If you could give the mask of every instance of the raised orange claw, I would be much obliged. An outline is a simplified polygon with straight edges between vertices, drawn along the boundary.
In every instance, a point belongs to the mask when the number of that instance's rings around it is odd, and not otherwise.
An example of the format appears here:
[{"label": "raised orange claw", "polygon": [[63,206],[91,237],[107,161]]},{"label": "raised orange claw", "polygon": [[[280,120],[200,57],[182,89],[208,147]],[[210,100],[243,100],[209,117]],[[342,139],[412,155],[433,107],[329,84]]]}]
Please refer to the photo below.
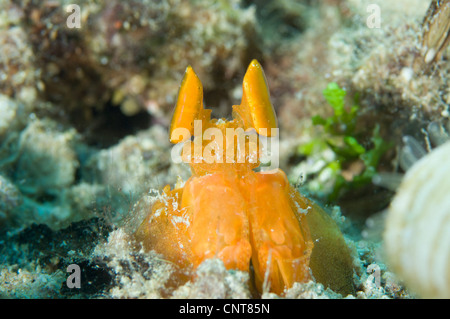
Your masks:
[{"label": "raised orange claw", "polygon": [[[277,120],[270,98],[263,70],[257,61],[253,59],[244,78],[242,100],[240,106],[233,106],[233,121],[210,119],[210,111],[203,108],[201,83],[191,67],[187,68],[180,90],[170,129],[171,142],[176,143],[184,141],[184,146],[193,146],[183,157],[188,158],[193,174],[183,187],[177,187],[173,190],[166,186],[162,198],[154,204],[151,211],[137,230],[136,235],[146,249],[154,249],[185,270],[194,269],[207,258],[220,258],[228,269],[247,271],[253,266],[256,287],[261,293],[266,286],[273,292],[281,293],[295,282],[304,282],[310,279],[309,261],[313,245],[304,213],[306,209],[304,203],[298,200],[300,195],[289,183],[284,172],[279,169],[264,173],[254,171],[260,164],[260,150],[247,135],[240,143],[232,143],[236,139],[202,139],[195,131],[194,121],[198,120],[202,127],[201,133],[205,135],[209,127],[226,136],[228,129],[241,130],[255,129],[259,135],[276,136]],[[194,137],[194,141],[174,135],[175,129],[186,129]],[[209,151],[217,161],[211,162],[203,155]],[[240,153],[249,150],[244,159],[238,157]],[[191,151],[199,146],[202,152]],[[211,153],[211,142],[215,147]]]},{"label": "raised orange claw", "polygon": [[[243,95],[241,105],[234,107],[234,111],[238,113],[243,120],[245,129],[254,127],[258,134],[261,134],[267,136],[271,136],[271,128],[277,128],[277,119],[273,107],[271,103],[267,84],[263,70],[261,66],[257,60],[253,60],[250,64],[244,77],[243,86]],[[266,128],[267,133],[261,131]]]},{"label": "raised orange claw", "polygon": [[177,104],[173,115],[169,131],[170,141],[173,143],[177,143],[183,141],[177,136],[173,136],[174,130],[181,127],[188,129],[192,136],[194,132],[194,121],[201,118],[203,109],[203,88],[199,79],[193,70],[192,67],[188,66],[179,91]]}]

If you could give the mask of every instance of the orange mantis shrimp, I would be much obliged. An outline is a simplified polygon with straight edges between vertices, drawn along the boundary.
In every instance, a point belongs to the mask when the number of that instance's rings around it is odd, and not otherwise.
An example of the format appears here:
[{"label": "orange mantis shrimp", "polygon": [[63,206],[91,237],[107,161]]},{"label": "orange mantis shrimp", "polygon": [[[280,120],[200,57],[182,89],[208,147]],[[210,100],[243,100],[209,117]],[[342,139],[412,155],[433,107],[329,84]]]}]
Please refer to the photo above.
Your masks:
[{"label": "orange mantis shrimp", "polygon": [[254,137],[277,137],[277,118],[271,102],[267,84],[263,70],[259,62],[253,59],[246,72],[243,82],[243,95],[240,105],[233,106],[233,120],[211,119],[211,110],[204,108],[202,84],[192,68],[188,66],[181,85],[169,132],[171,142],[182,146],[182,159],[190,164],[192,175],[183,185],[177,185],[171,190],[169,185],[164,188],[162,198],[154,203],[151,211],[136,231],[136,237],[146,249],[153,249],[183,269],[195,270],[205,259],[220,258],[227,269],[246,271],[253,269],[254,282],[259,293],[267,288],[276,293],[281,293],[295,282],[304,282],[312,279],[309,266],[313,243],[306,216],[314,205],[302,196],[290,185],[284,172],[277,168],[266,171],[258,171],[263,153],[260,140]]}]

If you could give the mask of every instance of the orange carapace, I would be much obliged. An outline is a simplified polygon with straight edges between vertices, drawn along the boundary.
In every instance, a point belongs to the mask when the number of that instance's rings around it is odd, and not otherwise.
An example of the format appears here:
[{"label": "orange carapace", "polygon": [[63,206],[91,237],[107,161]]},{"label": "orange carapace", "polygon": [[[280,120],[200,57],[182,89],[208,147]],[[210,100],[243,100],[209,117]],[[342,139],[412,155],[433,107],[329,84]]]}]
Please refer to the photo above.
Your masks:
[{"label": "orange carapace", "polygon": [[262,152],[259,137],[274,138],[277,134],[277,118],[271,102],[263,70],[258,61],[252,60],[243,79],[243,93],[240,105],[233,106],[233,120],[211,119],[211,111],[203,107],[203,86],[192,68],[188,67],[181,85],[170,128],[170,141],[175,144],[182,143],[182,159],[191,166],[192,175],[183,185],[177,184],[173,190],[166,186],[160,199],[155,202],[151,210],[137,230],[136,235],[146,249],[153,249],[183,269],[195,270],[207,258],[220,258],[228,269],[254,272],[253,276],[256,287],[261,293],[265,288],[276,293],[281,293],[295,282],[304,282],[310,279],[309,261],[313,245],[305,216],[308,206],[307,202],[288,181],[285,173],[278,168],[267,171],[260,171]]}]

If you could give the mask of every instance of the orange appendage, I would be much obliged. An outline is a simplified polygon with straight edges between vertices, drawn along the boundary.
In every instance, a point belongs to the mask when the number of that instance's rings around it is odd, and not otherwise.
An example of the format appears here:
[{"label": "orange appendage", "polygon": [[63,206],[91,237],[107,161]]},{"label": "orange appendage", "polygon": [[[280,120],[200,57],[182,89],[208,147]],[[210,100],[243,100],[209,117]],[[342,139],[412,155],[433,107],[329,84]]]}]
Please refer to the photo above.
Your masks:
[{"label": "orange appendage", "polygon": [[161,196],[153,205],[151,211],[140,225],[135,234],[136,239],[141,242],[146,250],[153,250],[165,256],[169,261],[173,262],[181,267],[188,267],[190,264],[191,255],[189,246],[190,242],[187,234],[187,230],[191,220],[185,209],[181,209],[181,199],[183,192],[183,188],[178,188],[171,191],[170,186],[166,186]]},{"label": "orange appendage", "polygon": [[252,257],[252,262],[255,272],[255,278],[257,286],[270,285],[270,290],[277,293],[282,293],[285,287],[291,287],[294,282],[306,282],[309,278],[309,260],[313,245],[304,214],[296,214],[292,207],[296,206],[291,192],[297,190],[291,189],[284,172],[279,169],[276,173],[262,174],[254,174],[253,185],[248,184],[248,197],[249,209],[248,214],[251,227],[251,235],[253,252]]},{"label": "orange appendage", "polygon": [[191,242],[192,256],[192,262],[195,268],[207,258],[220,257],[228,269],[237,269],[245,271],[249,270],[249,262],[251,254],[251,248],[249,240],[249,226],[246,209],[246,202],[238,186],[237,176],[223,172],[189,179],[185,186],[182,201],[182,207],[186,207],[187,211],[192,217],[192,223],[188,231]]},{"label": "orange appendage", "polygon": [[243,86],[243,95],[241,103],[239,106],[233,106],[233,116],[239,115],[242,120],[243,126],[246,129],[254,127],[258,134],[266,136],[272,136],[271,128],[277,128],[277,120],[273,106],[271,102],[266,79],[262,68],[258,61],[253,60],[250,64],[244,77]]},{"label": "orange appendage", "polygon": [[192,265],[194,269],[207,258],[220,258],[228,269],[249,270],[251,261],[254,269],[256,286],[260,293],[265,286],[275,293],[282,293],[284,289],[292,286],[294,282],[303,282],[309,279],[309,259],[313,245],[304,216],[295,212],[297,206],[293,201],[292,191],[284,173],[280,170],[273,173],[257,173],[250,171],[241,177],[232,171],[205,175],[200,177],[191,177],[182,189],[173,190],[166,199],[157,202],[152,208],[152,212],[144,221],[137,232],[145,247],[155,250],[181,267]]}]

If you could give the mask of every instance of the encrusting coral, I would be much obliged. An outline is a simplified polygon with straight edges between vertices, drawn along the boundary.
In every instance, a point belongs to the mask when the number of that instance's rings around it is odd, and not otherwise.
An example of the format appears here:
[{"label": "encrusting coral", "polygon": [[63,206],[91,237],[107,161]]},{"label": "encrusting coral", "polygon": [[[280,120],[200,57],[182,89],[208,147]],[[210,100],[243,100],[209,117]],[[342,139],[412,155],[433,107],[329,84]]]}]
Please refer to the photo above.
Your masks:
[{"label": "encrusting coral", "polygon": [[[4,42],[1,49],[0,65],[8,81],[2,82],[0,89],[8,95],[20,93],[23,87],[31,87],[37,96],[58,106],[66,112],[65,120],[69,119],[80,130],[90,129],[98,124],[97,114],[108,114],[108,105],[112,105],[127,117],[149,114],[163,121],[172,106],[172,92],[177,90],[179,80],[177,76],[189,61],[194,61],[196,69],[207,79],[207,88],[223,96],[232,90],[225,90],[219,78],[215,78],[212,74],[226,70],[226,75],[229,79],[239,73],[250,49],[259,47],[254,40],[255,28],[254,9],[244,8],[238,0],[214,2],[209,0],[199,1],[164,0],[101,1],[83,0],[76,3],[80,14],[78,27],[71,27],[67,22],[73,12],[72,3],[65,1],[44,2],[40,1],[8,0],[1,4],[5,16],[0,25],[0,43]],[[55,117],[62,115],[44,107],[44,111],[50,111]],[[190,19],[195,12],[196,19]]]}]

